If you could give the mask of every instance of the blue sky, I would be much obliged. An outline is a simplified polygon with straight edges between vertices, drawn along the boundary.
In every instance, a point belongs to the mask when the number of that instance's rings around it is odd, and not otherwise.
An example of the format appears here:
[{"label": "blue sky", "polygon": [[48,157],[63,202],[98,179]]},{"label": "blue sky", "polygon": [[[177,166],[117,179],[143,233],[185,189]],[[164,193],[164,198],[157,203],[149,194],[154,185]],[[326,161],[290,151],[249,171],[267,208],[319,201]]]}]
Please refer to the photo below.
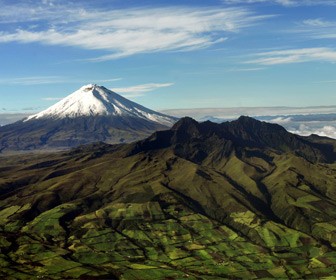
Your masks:
[{"label": "blue sky", "polygon": [[226,107],[317,106],[336,105],[336,0],[218,0],[140,1],[99,0],[93,1],[33,0],[0,0],[0,113],[41,111],[86,84],[93,83],[103,85],[147,107],[160,110],[167,109]]}]

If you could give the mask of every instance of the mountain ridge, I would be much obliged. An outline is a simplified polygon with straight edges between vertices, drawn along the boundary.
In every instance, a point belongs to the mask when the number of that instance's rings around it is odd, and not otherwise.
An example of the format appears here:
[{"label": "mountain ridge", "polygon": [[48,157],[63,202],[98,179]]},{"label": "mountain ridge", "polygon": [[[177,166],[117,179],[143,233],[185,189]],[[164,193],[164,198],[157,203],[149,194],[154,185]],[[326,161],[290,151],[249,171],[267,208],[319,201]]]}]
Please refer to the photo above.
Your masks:
[{"label": "mountain ridge", "polygon": [[193,145],[194,149],[197,145],[198,151],[198,156],[204,157],[208,154],[207,150],[216,150],[216,145],[222,148],[222,152],[230,153],[234,150],[239,153],[240,148],[244,148],[271,149],[277,152],[295,152],[310,161],[315,162],[319,161],[328,163],[333,162],[336,158],[333,145],[326,143],[317,143],[309,141],[310,137],[304,137],[290,133],[279,125],[270,123],[262,122],[246,116],[242,116],[236,120],[229,122],[224,122],[220,124],[209,121],[199,123],[190,117],[181,118],[169,131],[160,131],[156,132],[150,137],[135,144],[136,148],[141,150],[140,146],[142,145],[148,148],[169,146],[175,146],[175,150],[185,151],[188,150],[188,145]]}]

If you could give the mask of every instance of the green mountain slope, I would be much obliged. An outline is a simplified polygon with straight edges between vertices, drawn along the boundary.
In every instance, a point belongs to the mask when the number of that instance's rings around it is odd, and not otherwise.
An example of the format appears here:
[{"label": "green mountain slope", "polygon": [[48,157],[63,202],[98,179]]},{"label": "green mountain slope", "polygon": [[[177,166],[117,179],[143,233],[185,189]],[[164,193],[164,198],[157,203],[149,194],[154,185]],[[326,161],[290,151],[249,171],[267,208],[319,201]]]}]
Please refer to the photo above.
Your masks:
[{"label": "green mountain slope", "polygon": [[157,132],[145,140],[127,145],[113,145],[100,144],[79,147],[66,153],[0,158],[0,279],[29,279],[39,277],[50,279],[333,279],[336,275],[336,190],[335,186],[336,170],[334,149],[336,141],[317,137],[300,137],[289,133],[279,126],[260,122],[247,117],[242,117],[236,121],[220,124],[198,123],[189,118],[182,119],[170,130]]}]

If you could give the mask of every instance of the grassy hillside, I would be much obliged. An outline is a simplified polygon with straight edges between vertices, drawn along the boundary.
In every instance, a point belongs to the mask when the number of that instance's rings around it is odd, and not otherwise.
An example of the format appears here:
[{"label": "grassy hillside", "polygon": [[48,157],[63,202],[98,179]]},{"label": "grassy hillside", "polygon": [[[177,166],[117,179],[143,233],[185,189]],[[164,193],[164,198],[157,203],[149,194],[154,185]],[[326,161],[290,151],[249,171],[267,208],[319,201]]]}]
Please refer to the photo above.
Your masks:
[{"label": "grassy hillside", "polygon": [[336,275],[336,191],[335,184],[336,172],[332,147],[336,141],[315,138],[311,140],[290,134],[277,127],[248,119],[219,126],[209,123],[199,124],[190,119],[181,120],[172,130],[155,133],[146,140],[128,145],[113,145],[99,144],[80,147],[70,152],[18,157],[0,157],[0,279],[31,279],[37,277],[51,279],[334,279]]}]

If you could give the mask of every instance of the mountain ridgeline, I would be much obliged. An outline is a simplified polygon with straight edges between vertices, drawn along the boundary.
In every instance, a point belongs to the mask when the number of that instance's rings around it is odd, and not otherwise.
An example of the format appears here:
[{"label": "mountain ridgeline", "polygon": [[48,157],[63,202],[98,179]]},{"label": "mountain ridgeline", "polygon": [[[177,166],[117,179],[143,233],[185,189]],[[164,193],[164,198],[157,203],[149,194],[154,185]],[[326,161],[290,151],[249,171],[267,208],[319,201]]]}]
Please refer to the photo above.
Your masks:
[{"label": "mountain ridgeline", "polygon": [[218,124],[207,122],[199,123],[190,118],[182,118],[171,129],[156,132],[146,139],[126,145],[110,145],[102,143],[78,147],[67,152],[17,157],[0,157],[0,249],[0,278],[25,279],[38,276],[50,279],[276,279],[331,279],[336,277],[336,190],[335,186],[336,170],[335,140],[317,136],[303,137],[289,133],[280,126],[258,121],[248,117],[241,117],[235,121]]},{"label": "mountain ridgeline", "polygon": [[217,162],[228,157],[234,151],[237,155],[248,154],[253,155],[253,151],[260,155],[265,154],[270,151],[277,153],[283,153],[290,152],[302,157],[311,162],[334,162],[336,159],[333,144],[313,142],[309,140],[309,137],[303,137],[287,132],[284,128],[279,125],[258,121],[250,117],[242,116],[237,120],[219,124],[208,121],[200,123],[188,117],[183,118],[173,126],[171,130],[161,131],[156,132],[150,137],[135,144],[134,152],[156,148],[164,148],[170,146],[173,148],[175,154],[197,163],[202,163],[207,157],[210,162]]}]

